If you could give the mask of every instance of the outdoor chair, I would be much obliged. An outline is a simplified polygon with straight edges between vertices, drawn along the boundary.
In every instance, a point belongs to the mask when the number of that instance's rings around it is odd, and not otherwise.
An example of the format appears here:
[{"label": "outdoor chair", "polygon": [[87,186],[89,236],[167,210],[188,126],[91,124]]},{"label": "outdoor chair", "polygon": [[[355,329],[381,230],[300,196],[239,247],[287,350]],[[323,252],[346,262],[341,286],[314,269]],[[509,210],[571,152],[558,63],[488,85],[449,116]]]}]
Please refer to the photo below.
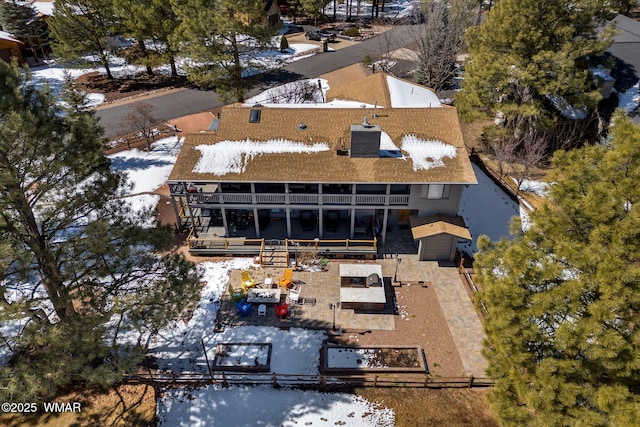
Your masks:
[{"label": "outdoor chair", "polygon": [[291,287],[292,283],[292,269],[288,268],[286,268],[283,276],[279,277],[279,281],[278,282],[279,286],[283,287],[287,289]]},{"label": "outdoor chair", "polygon": [[248,292],[249,288],[251,288],[255,286],[255,282],[251,275],[249,271],[245,270],[241,272],[241,284],[243,289],[245,293]]},{"label": "outdoor chair", "polygon": [[228,288],[228,292],[233,302],[237,302],[241,301],[244,297],[244,293],[243,292],[239,290],[235,290],[231,284],[229,284]]},{"label": "outdoor chair", "polygon": [[300,290],[298,289],[291,289],[290,288],[288,300],[289,298],[289,304],[295,305],[293,304],[298,304],[300,300]]},{"label": "outdoor chair", "polygon": [[258,316],[266,316],[267,306],[264,304],[260,304],[258,307]]},{"label": "outdoor chair", "polygon": [[276,317],[280,320],[286,319],[289,313],[288,306],[286,303],[282,303],[284,304],[279,304],[275,306]]},{"label": "outdoor chair", "polygon": [[241,301],[235,303],[237,312],[238,315],[239,313],[242,317],[246,317],[251,311],[252,306],[251,303],[246,302],[243,298]]}]

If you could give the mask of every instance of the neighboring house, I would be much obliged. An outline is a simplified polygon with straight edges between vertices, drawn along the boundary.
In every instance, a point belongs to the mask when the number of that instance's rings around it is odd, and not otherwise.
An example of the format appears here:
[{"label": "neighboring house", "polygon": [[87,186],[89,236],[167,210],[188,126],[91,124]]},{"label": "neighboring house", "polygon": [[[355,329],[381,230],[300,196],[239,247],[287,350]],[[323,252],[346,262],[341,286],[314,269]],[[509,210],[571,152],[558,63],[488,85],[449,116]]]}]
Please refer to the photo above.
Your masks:
[{"label": "neighboring house", "polygon": [[23,61],[23,57],[21,53],[21,48],[23,43],[18,40],[8,33],[0,30],[0,60],[9,62],[15,57],[21,64]]},{"label": "neighboring house", "polygon": [[622,15],[618,15],[614,20],[617,31],[614,37],[611,45],[606,51],[617,60],[611,72],[611,76],[616,79],[615,88],[620,92],[624,92],[632,86],[636,84],[640,78],[640,22]]},{"label": "neighboring house", "polygon": [[414,239],[418,240],[420,258],[426,260],[453,260],[458,240],[471,238],[457,211],[464,186],[477,183],[463,140],[456,109],[441,104],[433,92],[423,87],[380,73],[330,89],[327,93],[327,103],[286,105],[278,104],[225,106],[208,131],[188,135],[169,179],[170,193],[180,230],[190,232],[188,242],[191,252],[197,254],[234,253],[261,253],[273,238],[288,251],[300,244],[335,254],[375,255],[378,244],[386,244],[388,228],[411,227]]}]

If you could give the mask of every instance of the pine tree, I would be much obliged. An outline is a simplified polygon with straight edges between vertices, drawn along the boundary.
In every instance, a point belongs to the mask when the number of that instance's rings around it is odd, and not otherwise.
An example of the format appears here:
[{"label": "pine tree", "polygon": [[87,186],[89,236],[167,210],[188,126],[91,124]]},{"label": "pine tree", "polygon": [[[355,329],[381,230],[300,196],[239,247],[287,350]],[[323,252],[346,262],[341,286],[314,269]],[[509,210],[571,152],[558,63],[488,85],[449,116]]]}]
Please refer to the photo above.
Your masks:
[{"label": "pine tree", "polygon": [[23,1],[11,0],[0,2],[0,24],[4,30],[10,33],[28,45],[37,61],[38,57],[38,50],[42,51],[48,44],[48,39],[49,33],[48,28],[43,20],[37,16],[37,13],[33,6]]},{"label": "pine tree", "polygon": [[47,92],[36,90],[17,66],[0,62],[0,291],[0,322],[24,327],[12,346],[13,357],[0,374],[0,397],[11,402],[51,398],[61,387],[75,383],[109,385],[142,358],[141,348],[118,345],[119,328],[142,331],[160,327],[170,318],[177,316],[198,293],[198,281],[192,265],[169,249],[173,234],[167,228],[146,228],[140,225],[152,212],[135,213],[119,197],[124,178],[110,169],[109,162],[102,153],[102,131],[94,114],[74,105],[82,98],[73,90],[66,98],[72,107],[62,111]]},{"label": "pine tree", "polygon": [[463,117],[474,118],[487,114],[492,117],[499,113],[504,119],[504,124],[515,134],[523,130],[510,127],[514,123],[527,123],[528,128],[523,131],[552,128],[562,113],[551,106],[550,97],[561,97],[574,108],[592,112],[601,98],[588,71],[588,60],[603,52],[609,43],[610,30],[597,32],[609,10],[600,1],[582,0],[577,2],[565,0],[500,0],[487,15],[483,24],[469,29],[467,35],[470,56],[465,65],[465,77],[461,91],[456,98],[456,104]]},{"label": "pine tree", "polygon": [[116,21],[112,0],[55,0],[55,14],[48,20],[51,31],[51,35],[54,40],[52,45],[54,54],[59,59],[80,65],[84,65],[88,62],[84,59],[86,55],[93,55],[105,69],[108,78],[113,79],[109,64],[112,52],[118,49],[114,39],[120,32]]},{"label": "pine tree", "polygon": [[276,28],[260,25],[265,14],[261,0],[251,0],[239,3],[234,0],[171,0],[171,4],[181,23],[174,36],[174,41],[179,43],[184,53],[192,62],[188,69],[188,78],[203,87],[214,87],[219,96],[224,100],[234,98],[241,103],[251,82],[247,79],[243,79],[243,70],[248,69],[256,71],[265,68],[257,56],[271,45]]},{"label": "pine tree", "polygon": [[487,337],[484,353],[489,363],[488,374],[497,381],[489,399],[505,425],[622,425],[637,425],[637,413],[640,400],[640,247],[640,193],[637,182],[640,171],[640,128],[619,112],[615,117],[611,148],[600,145],[555,154],[550,181],[554,182],[549,193],[547,203],[531,215],[532,225],[526,232],[516,235],[513,240],[489,243],[485,236],[479,243],[480,252],[477,256],[478,280],[484,287],[477,302],[487,308],[484,326]]},{"label": "pine tree", "polygon": [[285,53],[289,47],[289,44],[287,39],[285,35],[284,34],[281,38],[280,45],[280,51],[281,53]]},{"label": "pine tree", "polygon": [[[163,0],[115,0],[114,5],[119,21],[123,28],[123,34],[136,40],[142,49],[141,56],[137,61],[148,67],[147,73],[151,74],[151,67],[169,63],[174,77],[178,75],[176,66],[175,57],[178,51],[178,47],[173,45],[171,37],[181,23],[171,7]],[[148,43],[151,47],[146,47],[144,43]]]}]

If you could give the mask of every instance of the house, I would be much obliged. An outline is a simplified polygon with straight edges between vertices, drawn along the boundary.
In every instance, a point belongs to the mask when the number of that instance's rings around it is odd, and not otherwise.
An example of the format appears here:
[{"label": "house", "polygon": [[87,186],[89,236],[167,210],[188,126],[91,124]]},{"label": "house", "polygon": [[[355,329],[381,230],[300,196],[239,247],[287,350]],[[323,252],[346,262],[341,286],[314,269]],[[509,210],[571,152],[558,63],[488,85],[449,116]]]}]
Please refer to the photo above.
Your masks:
[{"label": "house", "polygon": [[456,109],[442,104],[429,89],[380,73],[328,89],[326,101],[313,104],[267,104],[225,106],[208,131],[187,135],[169,180],[170,193],[179,229],[189,233],[187,241],[193,254],[240,253],[262,253],[266,247],[284,247],[287,252],[306,245],[329,254],[375,256],[379,245],[385,245],[390,230],[410,227],[419,247],[420,258],[426,260],[453,260],[458,239],[471,238],[457,211],[464,186],[477,183],[462,137]]},{"label": "house", "polygon": [[21,52],[21,47],[23,43],[18,40],[8,33],[4,31],[0,31],[0,60],[10,62],[14,57],[21,63],[24,61]]}]

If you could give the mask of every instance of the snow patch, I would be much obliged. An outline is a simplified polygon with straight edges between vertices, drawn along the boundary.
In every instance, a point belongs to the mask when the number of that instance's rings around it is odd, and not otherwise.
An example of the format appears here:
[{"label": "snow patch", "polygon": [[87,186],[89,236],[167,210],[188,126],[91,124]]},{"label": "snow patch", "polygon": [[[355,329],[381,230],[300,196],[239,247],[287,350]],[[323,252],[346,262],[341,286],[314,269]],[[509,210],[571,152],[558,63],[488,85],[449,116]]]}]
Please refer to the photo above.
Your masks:
[{"label": "snow patch", "polygon": [[457,155],[456,147],[437,140],[424,140],[412,135],[403,136],[401,143],[401,148],[406,152],[413,161],[413,171],[421,169],[425,170],[444,166],[443,158],[455,158]]}]

